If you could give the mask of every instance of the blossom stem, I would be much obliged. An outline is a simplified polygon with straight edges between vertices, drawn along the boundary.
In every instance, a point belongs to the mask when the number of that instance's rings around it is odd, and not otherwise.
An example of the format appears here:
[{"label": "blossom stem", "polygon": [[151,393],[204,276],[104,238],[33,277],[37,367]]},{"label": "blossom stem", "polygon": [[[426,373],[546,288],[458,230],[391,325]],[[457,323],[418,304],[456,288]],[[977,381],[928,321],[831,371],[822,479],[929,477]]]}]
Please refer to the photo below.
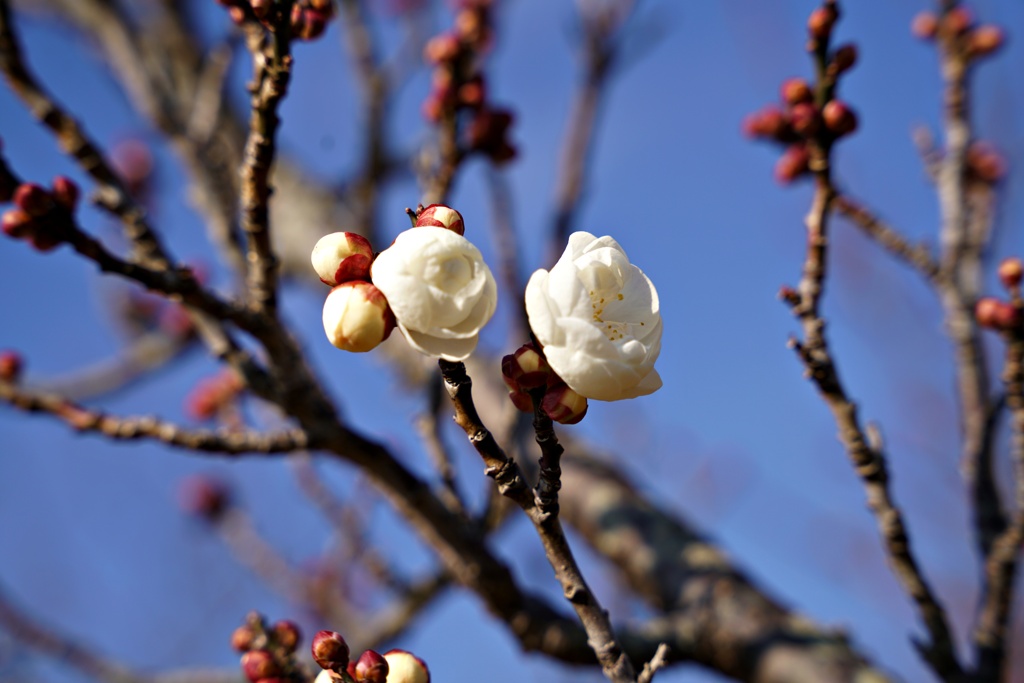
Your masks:
[{"label": "blossom stem", "polygon": [[558,441],[553,425],[553,421],[542,409],[543,390],[531,392],[535,408],[533,420],[536,441],[541,450],[539,462],[539,478],[534,490],[535,503],[543,514],[557,517],[559,511],[558,494],[561,487],[561,476],[560,459],[564,449]]}]

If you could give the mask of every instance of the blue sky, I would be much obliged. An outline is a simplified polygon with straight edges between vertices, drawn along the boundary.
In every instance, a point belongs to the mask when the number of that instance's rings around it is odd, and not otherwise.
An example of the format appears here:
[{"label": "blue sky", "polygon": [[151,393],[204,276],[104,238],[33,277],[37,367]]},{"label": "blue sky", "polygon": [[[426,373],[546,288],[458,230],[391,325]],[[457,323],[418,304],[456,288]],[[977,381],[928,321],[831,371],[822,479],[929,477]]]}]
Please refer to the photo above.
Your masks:
[{"label": "blue sky", "polygon": [[[596,404],[578,430],[631,455],[627,467],[650,495],[695,519],[770,590],[819,622],[848,628],[858,645],[910,681],[924,676],[907,637],[918,632],[910,607],[887,570],[861,490],[834,435],[835,427],[784,341],[797,329],[775,292],[799,279],[809,187],[780,188],[771,177],[776,150],[741,138],[742,116],[772,101],[785,77],[810,75],[802,28],[813,2],[738,0],[716,3],[651,0],[642,3],[600,128],[579,228],[615,237],[658,287],[666,330],[658,368],[666,386],[653,396],[618,404]],[[300,499],[284,462],[251,460],[239,463],[196,458],[147,444],[116,445],[4,409],[0,418],[0,578],[35,613],[134,665],[232,664],[226,637],[250,607],[283,617],[295,611],[234,563],[220,544],[177,510],[176,482],[188,472],[214,472],[233,482],[266,535],[297,563],[322,550],[327,527]],[[959,474],[951,359],[936,300],[921,282],[844,225],[836,226],[825,312],[843,376],[867,419],[879,421],[889,441],[896,490],[927,573],[954,610],[959,634],[969,629],[977,575]],[[927,5],[916,0],[867,0],[847,6],[837,39],[857,42],[861,61],[842,84],[842,96],[860,112],[861,130],[838,147],[836,174],[842,186],[915,239],[935,243],[937,204],[909,135],[914,126],[939,124],[939,84],[934,50],[910,37],[909,20]],[[542,264],[558,156],[576,76],[570,40],[573,2],[505,0],[500,13],[501,35],[488,68],[493,99],[514,108],[520,158],[508,168],[526,272]],[[45,380],[114,354],[120,342],[104,303],[120,286],[63,250],[42,256],[6,239],[0,245],[0,347],[26,351],[30,379]],[[283,109],[282,147],[326,179],[342,178],[356,163],[360,127],[351,78],[334,27],[316,44],[298,46],[292,93]],[[437,681],[477,679],[482,665],[491,681],[567,680],[571,672],[517,652],[515,644],[472,597],[460,594],[435,605],[400,644],[428,659]],[[375,358],[343,355],[324,343],[318,320],[323,291],[291,286],[283,308],[352,421],[387,439],[418,469],[420,456],[410,425],[419,404],[388,382]],[[105,145],[129,136],[158,137],[135,115],[92,51],[59,26],[30,19],[22,22],[28,58],[51,88]],[[1011,34],[1008,48],[977,70],[975,120],[978,136],[997,141],[1014,171],[1024,166],[1024,90],[1018,87],[1024,43],[1024,6],[1014,0],[973,2],[980,19],[1000,24]],[[59,173],[82,177],[8,91],[0,88],[0,130],[6,156],[22,176],[44,182]],[[158,146],[160,190],[153,213],[179,258],[214,261],[170,150]],[[152,412],[182,421],[182,398],[214,365],[195,352],[173,368],[103,402],[114,413]],[[468,233],[494,265],[484,167],[470,162],[459,179],[452,202],[466,217]],[[528,584],[557,598],[558,591],[528,528],[518,524],[500,538],[500,546]],[[1013,171],[1003,187],[993,257],[1023,252],[1024,181]],[[429,84],[422,73],[403,88],[389,128],[398,148],[428,138],[417,110]],[[422,568],[428,557],[383,507],[371,515],[389,553]],[[385,198],[384,230],[395,234],[407,225],[402,209],[419,196],[412,183],[393,186]],[[459,453],[460,476],[476,490],[483,475],[469,448]],[[223,36],[229,23],[217,7],[203,10],[204,31]],[[676,668],[661,680],[697,682],[716,679],[692,668]],[[352,489],[351,473],[333,466],[323,468],[341,492]],[[107,220],[92,210],[82,220],[96,234],[114,234]],[[613,591],[614,577],[597,564],[590,569],[598,590]],[[248,65],[242,63],[232,82],[239,99]],[[397,28],[376,16],[382,34],[394,37]],[[492,333],[482,343],[492,348],[504,341]]]}]

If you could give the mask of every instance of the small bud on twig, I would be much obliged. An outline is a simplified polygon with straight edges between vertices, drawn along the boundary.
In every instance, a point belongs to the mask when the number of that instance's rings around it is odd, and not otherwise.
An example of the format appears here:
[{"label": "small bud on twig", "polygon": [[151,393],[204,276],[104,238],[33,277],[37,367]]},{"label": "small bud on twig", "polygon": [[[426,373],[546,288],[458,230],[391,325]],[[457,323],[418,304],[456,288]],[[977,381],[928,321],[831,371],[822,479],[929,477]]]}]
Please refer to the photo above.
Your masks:
[{"label": "small bud on twig", "polygon": [[338,672],[344,671],[349,664],[350,651],[347,643],[339,633],[327,630],[321,630],[314,635],[311,646],[312,655],[317,664],[323,669]]},{"label": "small bud on twig", "polygon": [[355,679],[361,683],[386,683],[389,670],[389,665],[383,656],[372,650],[366,650],[359,658],[355,664]]},{"label": "small bud on twig", "polygon": [[1020,286],[1024,272],[1024,264],[1019,257],[1011,257],[1003,260],[1000,265],[997,272],[1000,280],[1005,288],[1012,290]]}]

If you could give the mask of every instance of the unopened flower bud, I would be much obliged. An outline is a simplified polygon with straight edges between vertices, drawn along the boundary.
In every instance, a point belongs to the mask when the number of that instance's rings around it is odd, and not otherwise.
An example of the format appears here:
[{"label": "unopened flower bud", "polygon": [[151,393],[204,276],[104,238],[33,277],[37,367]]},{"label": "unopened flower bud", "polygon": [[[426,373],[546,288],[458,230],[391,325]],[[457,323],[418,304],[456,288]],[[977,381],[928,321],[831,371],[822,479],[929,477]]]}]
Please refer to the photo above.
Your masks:
[{"label": "unopened flower bud", "polygon": [[[129,192],[134,195],[143,195],[153,177],[154,163],[153,155],[148,145],[140,139],[130,138],[122,141],[116,145],[112,152],[112,163],[124,181]],[[236,23],[241,23],[245,16],[241,8],[233,7],[230,11],[233,16],[236,10],[240,15]]]},{"label": "unopened flower bud", "polygon": [[982,327],[999,331],[1008,329],[1016,325],[1019,321],[1019,314],[1017,308],[1011,304],[992,297],[987,297],[979,300],[975,308],[975,317],[978,324]]},{"label": "unopened flower bud", "polygon": [[1003,30],[999,27],[994,25],[982,25],[973,30],[970,35],[968,41],[968,48],[969,54],[975,57],[980,57],[992,54],[999,50],[1005,42],[1005,38]]},{"label": "unopened flower bud", "polygon": [[321,630],[316,633],[312,641],[311,649],[313,658],[322,669],[340,672],[350,665],[349,659],[350,653],[348,645],[342,636],[336,632],[325,630]]},{"label": "unopened flower bud", "polygon": [[779,159],[775,168],[775,176],[778,181],[784,184],[788,184],[804,173],[808,172],[810,156],[806,146],[801,144],[789,146]]},{"label": "unopened flower bud", "polygon": [[1004,287],[1008,289],[1013,289],[1020,286],[1024,272],[1024,264],[1019,257],[1011,257],[1003,260],[1000,265],[997,272],[998,276]]},{"label": "unopened flower bud", "polygon": [[372,650],[367,650],[358,659],[355,666],[355,679],[361,683],[386,683],[387,678],[389,671],[389,665],[383,656]]},{"label": "unopened flower bud", "polygon": [[290,654],[294,652],[301,640],[301,632],[298,626],[294,621],[288,620],[282,620],[275,623],[272,627],[271,632],[276,643],[286,654]]},{"label": "unopened flower bud", "polygon": [[242,8],[237,6],[233,6],[228,9],[229,17],[233,23],[240,26],[245,23],[246,13]]},{"label": "unopened flower bud", "polygon": [[231,647],[238,652],[246,652],[250,650],[256,637],[254,630],[249,625],[243,625],[234,630],[231,637]]},{"label": "unopened flower bud", "polygon": [[311,262],[321,281],[332,287],[353,280],[370,280],[369,271],[373,256],[373,250],[368,240],[360,235],[348,232],[336,232],[324,236],[318,240],[311,254]]},{"label": "unopened flower bud", "polygon": [[806,80],[802,78],[795,77],[785,80],[781,87],[780,92],[782,100],[787,104],[792,105],[809,102],[813,101],[813,93],[810,86]]},{"label": "unopened flower bud", "polygon": [[325,13],[332,16],[334,12],[334,7],[333,0],[308,0],[308,3],[311,8],[319,12]]},{"label": "unopened flower bud", "polygon": [[269,14],[273,6],[273,0],[250,0],[250,4],[254,15],[259,19],[265,19]]},{"label": "unopened flower bud", "polygon": [[387,662],[389,668],[387,678],[387,683],[430,683],[430,677],[429,670],[422,660],[408,652],[403,650],[394,649],[384,654],[384,658]]},{"label": "unopened flower bud", "polygon": [[15,351],[11,350],[0,351],[0,381],[11,383],[18,383],[23,369],[23,360],[21,355]]},{"label": "unopened flower bud", "polygon": [[242,655],[241,661],[241,665],[243,672],[247,679],[253,683],[257,683],[263,679],[277,677],[280,673],[280,669],[277,663],[269,652],[262,650],[252,650]]},{"label": "unopened flower bud", "polygon": [[948,11],[943,18],[943,28],[951,35],[959,35],[965,32],[970,28],[974,21],[973,15],[967,7],[960,5]]},{"label": "unopened flower bud", "polygon": [[543,356],[531,342],[522,346],[513,353],[503,357],[501,365],[503,378],[510,391],[526,391],[544,386],[548,383],[550,376],[550,368]]},{"label": "unopened flower bud", "polygon": [[991,144],[984,141],[975,141],[968,147],[965,160],[967,169],[975,178],[983,182],[992,184],[1002,180],[1007,171],[1006,162],[1002,155]]},{"label": "unopened flower bud", "polygon": [[14,191],[13,200],[15,205],[30,216],[35,217],[43,216],[53,208],[53,197],[49,192],[39,185],[34,183],[23,183]]},{"label": "unopened flower bud", "polygon": [[52,195],[54,199],[68,210],[72,212],[75,208],[80,195],[79,189],[76,183],[64,176],[58,176],[53,180],[52,189]]},{"label": "unopened flower bud", "polygon": [[390,335],[396,323],[395,317],[383,293],[371,283],[359,281],[351,281],[339,285],[332,290],[325,301],[323,309],[323,321],[325,332],[330,342],[339,349],[355,352],[366,352],[376,347]]},{"label": "unopened flower bud", "polygon": [[816,108],[812,104],[804,103],[794,105],[790,113],[790,124],[795,133],[803,137],[811,137],[819,130],[821,118]]},{"label": "unopened flower bud", "polygon": [[833,132],[837,137],[849,134],[853,132],[857,129],[858,123],[857,117],[853,110],[843,102],[838,100],[832,100],[825,105],[822,111],[822,117],[827,128]]},{"label": "unopened flower bud", "polygon": [[937,33],[939,25],[939,19],[934,13],[925,11],[916,15],[912,21],[911,28],[912,34],[919,39],[924,40],[930,40],[934,39]]},{"label": "unopened flower bud", "polygon": [[427,43],[424,50],[424,57],[425,61],[431,64],[436,65],[454,60],[461,48],[458,37],[450,33],[446,33],[431,38]]},{"label": "unopened flower bud", "polygon": [[33,224],[33,218],[27,213],[19,208],[14,208],[5,212],[0,220],[0,229],[8,236],[14,238],[22,238],[28,236],[31,231]]},{"label": "unopened flower bud", "polygon": [[780,140],[785,138],[787,133],[791,134],[785,114],[777,107],[769,105],[761,110],[747,116],[743,122],[743,133],[749,137],[759,137]]},{"label": "unopened flower bud", "polygon": [[476,108],[483,106],[486,98],[486,91],[482,75],[477,75],[460,86],[457,94],[458,104],[465,107]]},{"label": "unopened flower bud", "polygon": [[464,223],[462,215],[457,211],[447,206],[440,204],[433,204],[428,206],[419,213],[415,222],[415,227],[421,227],[428,226],[445,228],[460,235],[465,235]]},{"label": "unopened flower bud", "polygon": [[226,485],[221,481],[208,476],[194,475],[183,480],[179,489],[179,499],[181,506],[186,512],[210,521],[215,521],[226,511],[230,504],[230,494]]},{"label": "unopened flower bud", "polygon": [[842,73],[850,69],[856,64],[858,57],[858,52],[857,47],[853,44],[845,44],[836,49],[833,56],[832,63],[837,73]]},{"label": "unopened flower bud", "polygon": [[467,135],[469,147],[487,155],[496,163],[501,163],[509,160],[515,156],[515,148],[510,145],[507,138],[508,130],[514,121],[514,117],[511,111],[503,109],[480,109],[475,115],[468,126]]},{"label": "unopened flower bud", "polygon": [[836,10],[833,5],[828,5],[815,9],[810,15],[808,21],[808,30],[812,38],[820,40],[827,39],[831,33],[833,27],[838,17]]},{"label": "unopened flower bud", "polygon": [[559,382],[548,387],[541,403],[541,409],[554,421],[563,424],[575,424],[581,421],[586,414],[588,407],[587,399],[563,383]]}]

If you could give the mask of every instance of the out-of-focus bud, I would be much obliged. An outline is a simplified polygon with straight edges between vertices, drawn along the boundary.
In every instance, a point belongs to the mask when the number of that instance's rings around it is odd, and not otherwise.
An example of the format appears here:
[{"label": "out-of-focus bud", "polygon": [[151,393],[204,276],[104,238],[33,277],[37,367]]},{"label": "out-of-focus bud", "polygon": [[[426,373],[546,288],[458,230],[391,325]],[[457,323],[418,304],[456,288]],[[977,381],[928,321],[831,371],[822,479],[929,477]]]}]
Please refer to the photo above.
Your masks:
[{"label": "out-of-focus bud", "polygon": [[338,672],[345,670],[349,665],[350,650],[345,640],[339,633],[327,630],[321,630],[316,633],[312,641],[311,649],[313,658],[322,669]]},{"label": "out-of-focus bud", "polygon": [[1001,180],[1005,177],[1007,170],[1006,162],[1002,154],[989,143],[984,141],[974,141],[967,149],[965,161],[967,169],[977,180],[992,184]]},{"label": "out-of-focus bud", "polygon": [[185,403],[185,410],[192,419],[203,421],[213,419],[236,398],[243,387],[243,383],[237,374],[232,370],[226,370],[213,376],[200,380],[186,398]]},{"label": "out-of-focus bud", "polygon": [[808,171],[810,158],[809,153],[805,145],[801,144],[797,144],[789,146],[776,163],[775,172],[775,177],[780,183],[787,184]]},{"label": "out-of-focus bud", "polygon": [[1020,286],[1024,272],[1024,264],[1019,257],[1011,257],[1003,260],[1000,265],[997,272],[998,276],[1004,287],[1011,290]]},{"label": "out-of-focus bud", "polygon": [[559,382],[548,387],[541,403],[542,410],[554,421],[563,424],[575,424],[581,421],[586,414],[588,407],[587,399],[563,383]]},{"label": "out-of-focus bud", "polygon": [[833,5],[828,5],[815,9],[810,15],[808,21],[808,31],[812,38],[819,40],[827,39],[830,35],[833,27],[838,17],[836,10]]},{"label": "out-of-focus bud", "polygon": [[20,239],[29,235],[32,229],[33,223],[33,218],[27,213],[18,207],[5,212],[0,220],[0,228],[7,236]]},{"label": "out-of-focus bud", "polygon": [[43,216],[53,209],[54,199],[52,194],[36,183],[23,183],[14,191],[13,201],[16,206],[30,216],[35,217]]},{"label": "out-of-focus bud", "polygon": [[52,186],[52,195],[54,199],[68,210],[73,211],[77,204],[80,194],[77,184],[65,176],[58,176],[54,178]]},{"label": "out-of-focus bud", "polygon": [[445,205],[439,204],[433,204],[426,207],[423,211],[418,214],[414,227],[421,227],[428,226],[445,228],[460,235],[464,235],[465,229],[462,215],[457,211]]},{"label": "out-of-focus bud", "polygon": [[912,21],[911,30],[912,34],[919,39],[924,40],[933,40],[937,34],[939,25],[939,19],[934,13],[925,11],[916,15]]},{"label": "out-of-focus bud", "polygon": [[301,632],[298,626],[294,621],[288,620],[281,620],[274,624],[271,631],[274,640],[279,647],[287,654],[293,653],[296,649],[301,640]]},{"label": "out-of-focus bud", "polygon": [[469,124],[467,135],[469,147],[488,155],[494,163],[500,164],[510,160],[516,156],[516,150],[509,142],[507,138],[508,131],[514,120],[514,116],[511,111],[503,109],[480,109]]},{"label": "out-of-focus bud", "polygon": [[1005,41],[1005,35],[1003,31],[999,26],[991,25],[982,25],[973,30],[969,36],[967,46],[968,52],[971,56],[978,57],[988,56],[996,52],[1001,48]]},{"label": "out-of-focus bud", "polygon": [[265,19],[269,14],[273,6],[273,0],[249,0],[253,13],[258,19]]},{"label": "out-of-focus bud", "polygon": [[395,316],[382,292],[371,283],[359,281],[350,281],[339,285],[332,290],[325,301],[323,311],[323,324],[328,339],[336,347],[343,350],[355,352],[365,352],[374,348],[388,338],[396,324]]},{"label": "out-of-focus bud", "polygon": [[460,86],[457,93],[457,99],[460,106],[471,108],[478,108],[482,107],[486,99],[486,90],[483,76],[478,74]]},{"label": "out-of-focus bud", "polygon": [[510,391],[526,391],[544,386],[549,382],[551,370],[544,357],[531,342],[522,346],[513,353],[503,357],[501,365],[503,378]]},{"label": "out-of-focus bud", "polygon": [[354,678],[361,683],[386,683],[389,671],[389,665],[383,656],[372,650],[367,650],[360,656],[355,665],[355,674]]},{"label": "out-of-focus bud", "polygon": [[[136,138],[128,138],[118,143],[114,148],[111,155],[112,164],[123,180],[129,192],[133,195],[143,195],[148,188],[153,175],[154,167],[154,159],[149,147],[145,142]],[[234,7],[230,11],[233,15],[236,10],[241,16],[235,23],[239,23],[245,18],[241,8]]]},{"label": "out-of-focus bud", "polygon": [[179,488],[179,502],[184,511],[209,521],[216,521],[230,507],[230,492],[226,485],[220,480],[205,475],[194,475],[184,479]]},{"label": "out-of-focus bud", "polygon": [[858,57],[858,52],[857,47],[853,44],[845,44],[836,49],[833,56],[832,63],[837,73],[842,73],[850,69],[856,64]]},{"label": "out-of-focus bud", "polygon": [[429,669],[422,660],[408,652],[403,650],[394,649],[384,654],[384,658],[387,662],[389,669],[387,677],[387,683],[430,683]]},{"label": "out-of-focus bud", "polygon": [[370,279],[369,271],[373,256],[373,250],[368,240],[360,235],[348,232],[336,232],[324,236],[318,240],[311,254],[311,262],[321,281],[332,287],[347,281]]},{"label": "out-of-focus bud", "polygon": [[253,683],[257,683],[262,680],[278,676],[281,672],[277,663],[269,652],[262,650],[252,650],[242,655],[241,661],[241,665],[243,672],[247,679]]},{"label": "out-of-focus bud", "polygon": [[833,132],[837,137],[843,136],[852,133],[857,129],[858,123],[857,117],[853,110],[843,102],[838,100],[832,100],[825,105],[822,111],[822,117],[827,128]]},{"label": "out-of-focus bud", "polygon": [[1010,329],[1020,322],[1018,309],[1011,304],[992,297],[987,297],[979,300],[975,308],[975,317],[978,324],[982,327],[999,331]]},{"label": "out-of-focus bud", "polygon": [[325,13],[332,16],[334,12],[334,5],[333,0],[308,0],[308,3],[311,8],[317,11]]},{"label": "out-of-focus bud", "polygon": [[247,652],[252,648],[256,635],[253,629],[246,624],[235,629],[231,637],[231,647],[238,652]]},{"label": "out-of-focus bud", "polygon": [[444,33],[430,39],[427,43],[424,49],[424,57],[425,61],[433,65],[437,65],[455,60],[461,49],[461,45],[459,39],[456,35],[449,33]]},{"label": "out-of-focus bud", "polygon": [[777,295],[779,299],[791,306],[799,304],[801,299],[799,293],[792,287],[784,284],[779,290]]},{"label": "out-of-focus bud", "polygon": [[813,93],[810,86],[806,80],[802,78],[795,77],[785,80],[780,89],[781,98],[786,104],[793,105],[810,102],[813,100]]},{"label": "out-of-focus bud", "polygon": [[23,368],[23,361],[22,357],[18,352],[11,350],[0,351],[0,381],[11,383],[17,383],[20,379]]},{"label": "out-of-focus bud", "polygon": [[[325,31],[330,19],[330,17],[328,13],[307,7],[301,8],[297,21],[293,12],[292,26],[293,36],[299,39],[309,41],[320,37]],[[298,4],[293,7],[299,7]]]},{"label": "out-of-focus bud", "polygon": [[246,14],[242,8],[238,6],[233,6],[228,9],[228,16],[234,24],[241,26],[245,22]]},{"label": "out-of-focus bud", "polygon": [[972,13],[967,7],[960,5],[948,11],[943,18],[942,27],[950,35],[958,35],[962,34],[968,30],[974,22],[974,18]]},{"label": "out-of-focus bud", "polygon": [[769,105],[759,111],[749,115],[743,120],[743,133],[749,137],[759,137],[779,140],[785,138],[790,131],[786,115],[777,107]]},{"label": "out-of-focus bud", "polygon": [[813,105],[806,103],[802,103],[794,106],[790,112],[790,124],[793,130],[799,135],[803,137],[808,137],[812,136],[819,130],[820,126],[821,118],[817,110]]}]

